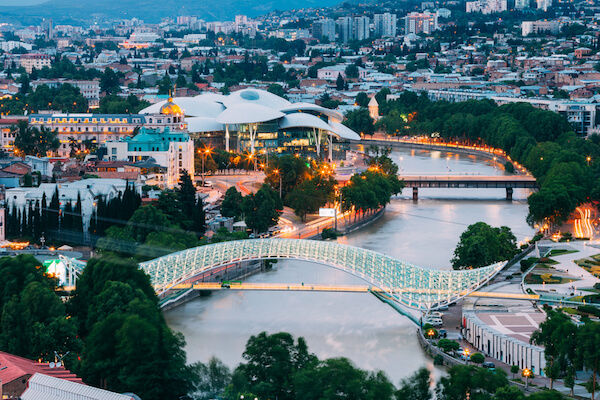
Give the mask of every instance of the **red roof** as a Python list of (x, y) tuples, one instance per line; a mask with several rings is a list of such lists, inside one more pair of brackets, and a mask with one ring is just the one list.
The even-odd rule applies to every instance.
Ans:
[(83, 383), (81, 379), (63, 367), (55, 368), (50, 368), (49, 363), (40, 363), (21, 357), (0, 351), (0, 378), (3, 384), (6, 384), (26, 375), (32, 375), (36, 373), (40, 373), (73, 382), (79, 383)]

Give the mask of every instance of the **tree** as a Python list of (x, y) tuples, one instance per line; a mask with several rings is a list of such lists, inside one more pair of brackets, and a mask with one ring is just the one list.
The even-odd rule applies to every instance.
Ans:
[(457, 341), (448, 339), (440, 339), (438, 342), (438, 347), (444, 351), (445, 352), (454, 351), (459, 349), (460, 347), (459, 343)]
[(597, 344), (600, 339), (600, 323), (588, 323), (579, 328), (577, 339), (577, 348), (578, 366), (582, 366), (591, 371), (592, 374), (586, 388), (591, 394), (593, 400), (594, 400), (597, 383), (596, 378), (600, 364), (600, 348)]
[(519, 372), (519, 367), (516, 365), (512, 365), (510, 369), (510, 371), (513, 375), (513, 379), (514, 379), (514, 375)]
[(43, 126), (39, 128), (29, 126), (27, 121), (20, 120), (12, 130), (15, 135), (14, 146), (18, 154), (23, 157), (26, 155), (34, 155), (38, 157), (44, 157), (49, 152), (57, 150), (60, 143), (57, 137), (57, 131), (51, 131), (50, 129)]
[(273, 83), (268, 86), (267, 91), (276, 95), (280, 97), (285, 98), (285, 93), (283, 88), (281, 85)]
[(485, 360), (485, 356), (482, 354), (477, 352), (471, 355), (470, 358), (471, 361), (476, 364), (480, 364), (484, 362)]
[(350, 64), (346, 67), (345, 72), (345, 74), (348, 79), (355, 79), (359, 77), (359, 73), (358, 66), (355, 64)]
[(523, 392), (517, 387), (513, 386), (506, 386), (498, 389), (494, 397), (494, 400), (524, 400), (525, 396)]
[(454, 269), (462, 269), (477, 268), (489, 265), (500, 261), (509, 260), (518, 252), (516, 244), (516, 239), (509, 228), (504, 226), (499, 228), (494, 228), (481, 221), (468, 227), (466, 231), (462, 234), (455, 250), (453, 259), (451, 261)]
[(550, 379), (550, 390), (553, 389), (554, 380), (559, 378), (559, 376), (567, 372), (572, 363), (574, 362), (577, 330), (576, 326), (572, 323), (569, 317), (562, 313), (550, 310), (547, 315), (547, 319), (541, 323), (539, 329), (532, 334), (530, 342), (545, 347), (544, 354), (546, 361), (545, 373)]
[(286, 198), (286, 202), (304, 222), (308, 213), (315, 213), (328, 202), (333, 201), (334, 187), (337, 182), (332, 177), (324, 178), (320, 175), (308, 180), (306, 180), (299, 184)]
[(404, 400), (430, 400), (434, 397), (431, 391), (431, 378), (429, 370), (422, 367), (411, 376), (401, 382), (400, 388), (396, 393), (396, 398)]
[(368, 110), (364, 108), (359, 109), (351, 111), (346, 114), (343, 124), (354, 131), (363, 135), (370, 135), (372, 136), (375, 132), (373, 119), (370, 115)]
[(245, 221), (248, 227), (256, 233), (266, 232), (268, 228), (277, 224), (283, 209), (283, 205), (277, 192), (272, 189), (267, 184), (263, 184), (256, 194), (249, 194), (242, 199), (242, 210), (245, 217)]
[(282, 194), (285, 200), (286, 195), (292, 192), (294, 188), (305, 180), (310, 179), (312, 174), (311, 165), (306, 159), (287, 154), (274, 159), (270, 159), (269, 164), (266, 169), (265, 183), (278, 192), (280, 187), (280, 178), (281, 180)]
[(226, 217), (233, 217), (238, 218), (242, 215), (241, 205), (243, 196), (241, 194), (233, 185), (232, 187), (228, 188), (225, 194), (223, 201), (221, 205), (221, 214)]
[(231, 373), (228, 367), (221, 361), (215, 357), (211, 357), (208, 363), (204, 364), (199, 362), (193, 365), (194, 371), (199, 377), (198, 381), (195, 385), (195, 391), (199, 398), (207, 400), (210, 399), (219, 398), (225, 389), (231, 382)]
[(382, 372), (369, 373), (355, 367), (347, 358), (333, 358), (319, 362), (315, 367), (302, 369), (296, 375), (294, 381), (297, 387), (296, 394), (296, 399), (317, 400), (333, 400), (344, 398), (361, 400), (374, 399), (390, 400), (394, 398), (394, 386)]
[(447, 376), (441, 378), (436, 389), (437, 399), (442, 400), (465, 400), (470, 398), (483, 399), (491, 399), (493, 394), (497, 392), (500, 388), (508, 385), (506, 374), (503, 370), (499, 369), (492, 371), (491, 370), (469, 365), (457, 365), (450, 368)]
[(254, 393), (260, 398), (277, 398), (283, 400), (291, 400), (295, 398), (295, 388), (294, 375), (299, 371), (312, 365), (317, 361), (316, 357), (308, 352), (308, 348), (304, 339), (300, 338), (295, 342), (293, 337), (287, 333), (277, 333), (268, 335), (265, 331), (255, 336), (251, 336), (247, 342), (243, 357), (246, 362), (239, 365), (234, 372), (234, 388), (236, 392), (248, 391)]
[(193, 216), (194, 209), (196, 202), (196, 191), (193, 183), (189, 174), (187, 170), (182, 170), (180, 177), (179, 201), (180, 208), (184, 215), (189, 216)]
[(119, 78), (117, 74), (111, 68), (107, 67), (102, 75), (100, 79), (100, 87), (102, 91), (106, 92), (107, 96), (114, 93), (118, 93), (120, 91), (119, 82)]
[(336, 80), (336, 88), (339, 92), (340, 91), (344, 90), (345, 86), (345, 82), (341, 74), (338, 74), (338, 76)]
[(368, 96), (365, 92), (359, 92), (356, 97), (355, 100), (355, 104), (361, 107), (367, 107), (370, 100)]

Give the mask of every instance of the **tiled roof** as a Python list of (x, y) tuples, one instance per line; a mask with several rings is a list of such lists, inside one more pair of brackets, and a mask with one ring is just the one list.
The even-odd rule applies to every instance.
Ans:
[(0, 379), (4, 385), (26, 375), (32, 375), (36, 373), (40, 373), (58, 378), (64, 379), (73, 382), (82, 383), (82, 380), (62, 366), (58, 368), (50, 368), (49, 363), (41, 363), (4, 352), (0, 352)]

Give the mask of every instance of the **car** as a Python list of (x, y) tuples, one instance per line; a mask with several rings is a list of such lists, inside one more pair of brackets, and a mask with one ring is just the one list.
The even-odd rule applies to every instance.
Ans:
[(482, 367), (490, 369), (495, 369), (495, 364), (492, 362), (487, 361), (489, 362), (484, 362), (482, 363)]
[(425, 320), (426, 325), (427, 324), (429, 324), (435, 327), (439, 327), (443, 325), (443, 321), (441, 319), (437, 318), (429, 318)]
[(211, 187), (212, 189), (213, 183), (213, 182), (209, 180), (205, 180), (203, 186), (204, 187)]
[(447, 338), (447, 331), (444, 329), (440, 329), (438, 332), (439, 337), (442, 338)]
[(438, 311), (434, 311), (429, 314), (430, 319), (431, 318), (442, 318), (444, 314)]

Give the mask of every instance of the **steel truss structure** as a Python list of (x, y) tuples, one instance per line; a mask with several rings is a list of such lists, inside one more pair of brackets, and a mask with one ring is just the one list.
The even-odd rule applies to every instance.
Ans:
[(386, 255), (368, 250), (331, 242), (294, 239), (253, 239), (216, 243), (185, 250), (141, 263), (140, 268), (148, 273), (158, 295), (163, 294), (171, 288), (179, 284), (191, 282), (198, 275), (216, 268), (248, 260), (285, 259), (305, 260), (325, 265), (345, 271), (366, 281), (385, 292), (397, 302), (410, 308), (423, 311), (435, 309), (454, 302), (470, 293), (491, 279), (505, 264), (501, 263), (471, 270), (455, 271), (430, 269), (413, 265)]

